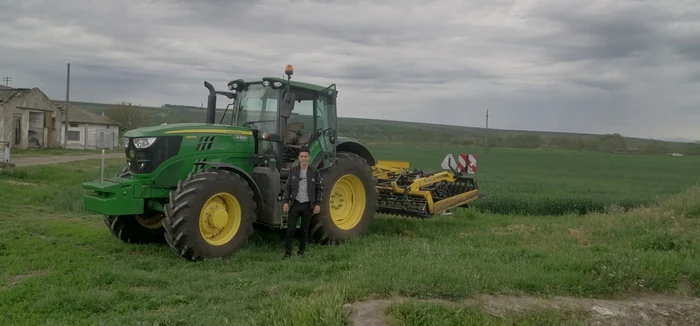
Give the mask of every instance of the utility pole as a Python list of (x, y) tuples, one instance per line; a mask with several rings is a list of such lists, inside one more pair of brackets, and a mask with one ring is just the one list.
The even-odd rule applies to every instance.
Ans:
[(1, 79), (5, 82), (5, 86), (9, 86), (9, 82), (12, 80), (10, 76), (5, 76), (7, 77), (4, 77)]
[(488, 123), (489, 115), (489, 111), (487, 108), (486, 113), (486, 122), (485, 139), (485, 143), (486, 151), (488, 151)]
[(64, 127), (64, 148), (68, 149), (67, 143), (68, 121), (68, 115), (70, 103), (69, 99), (70, 81), (70, 63), (68, 63), (67, 66), (67, 71), (66, 92), (66, 102), (65, 106)]

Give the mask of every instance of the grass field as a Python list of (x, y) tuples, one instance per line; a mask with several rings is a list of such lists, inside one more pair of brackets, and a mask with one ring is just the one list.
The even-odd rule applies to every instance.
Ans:
[(477, 176), (482, 192), (488, 196), (474, 205), (479, 211), (506, 214), (559, 215), (569, 213), (601, 212), (616, 207), (628, 208), (653, 202), (691, 186), (700, 185), (700, 174), (698, 170), (700, 158), (691, 156), (675, 157), (667, 155), (622, 154), (585, 151), (506, 149), (492, 149), (486, 154), (483, 148), (371, 146), (370, 150), (379, 158), (411, 161), (411, 167), (437, 171), (441, 170), (440, 164), (447, 153), (471, 153), (477, 155)]
[[(344, 325), (348, 319), (342, 305), (349, 302), (397, 296), (457, 300), (480, 294), (527, 294), (535, 296), (606, 297), (644, 293), (675, 293), (700, 296), (700, 208), (697, 167), (699, 158), (543, 151), (497, 150), (489, 153), (467, 150), (478, 155), (478, 173), (481, 187), (489, 196), (473, 208), (424, 221), (378, 216), (370, 235), (339, 246), (311, 246), (309, 257), (282, 261), (282, 234), (258, 231), (240, 252), (229, 259), (192, 263), (178, 259), (164, 246), (124, 245), (112, 237), (99, 216), (82, 211), (80, 182), (99, 177), (99, 160), (0, 171), (0, 325), (195, 325), (211, 323), (226, 325)], [(562, 325), (577, 324), (589, 318), (587, 311), (537, 310), (501, 316), (488, 313), (482, 307), (458, 308), (432, 302), (411, 301), (393, 305), (386, 311), (395, 325), (424, 325), (431, 321), (441, 325), (486, 324)], [(438, 169), (445, 152), (466, 152), (456, 149), (372, 147), (379, 158), (411, 160), (414, 166)], [(613, 203), (650, 205), (625, 211), (605, 206)], [(577, 207), (605, 209), (583, 215), (563, 213)], [(109, 160), (108, 175), (115, 174), (121, 166), (121, 160)]]

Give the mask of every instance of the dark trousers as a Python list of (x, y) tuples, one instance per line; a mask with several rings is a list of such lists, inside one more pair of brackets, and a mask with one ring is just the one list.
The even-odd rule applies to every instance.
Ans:
[(301, 218), (301, 234), (299, 248), (299, 253), (303, 254), (306, 249), (309, 225), (313, 212), (310, 202), (302, 203), (295, 200), (290, 206), (288, 216), (288, 221), (285, 239), (285, 247), (287, 256), (292, 254), (293, 238), (299, 218)]

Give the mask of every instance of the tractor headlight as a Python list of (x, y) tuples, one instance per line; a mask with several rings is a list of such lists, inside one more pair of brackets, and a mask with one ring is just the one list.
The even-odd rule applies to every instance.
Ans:
[(264, 87), (268, 87), (270, 85), (270, 81), (266, 80), (262, 82), (262, 84)]
[(129, 139), (128, 137), (124, 137), (123, 140), (123, 144), (124, 148), (127, 148), (129, 143)]
[(238, 83), (231, 83), (229, 84), (228, 85), (228, 89), (231, 91), (235, 89), (238, 89)]
[(282, 83), (278, 81), (277, 81), (273, 83), (273, 88), (280, 88), (282, 85)]
[(140, 149), (149, 147), (158, 139), (155, 137), (149, 137), (147, 138), (135, 138), (134, 137), (133, 142), (136, 148), (140, 148)]

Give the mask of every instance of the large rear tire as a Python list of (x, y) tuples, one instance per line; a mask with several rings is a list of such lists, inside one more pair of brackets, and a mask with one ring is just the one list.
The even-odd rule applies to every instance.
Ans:
[(352, 153), (340, 152), (336, 154), (337, 160), (335, 165), (326, 170), (322, 171), (324, 190), (324, 197), (320, 213), (313, 216), (310, 225), (310, 236), (314, 241), (324, 244), (336, 244), (368, 233), (373, 222), (376, 209), (378, 193), (376, 189), (377, 182), (372, 173), (371, 167), (364, 158)]
[(257, 205), (254, 199), (254, 194), (246, 180), (235, 173), (224, 170), (216, 170), (190, 174), (186, 180), (178, 182), (177, 188), (170, 193), (169, 202), (165, 206), (165, 216), (163, 223), (165, 230), (165, 238), (173, 252), (183, 258), (194, 261), (203, 259), (227, 257), (233, 254), (246, 243), (247, 239), (253, 230), (253, 224), (256, 219), (255, 209)]

